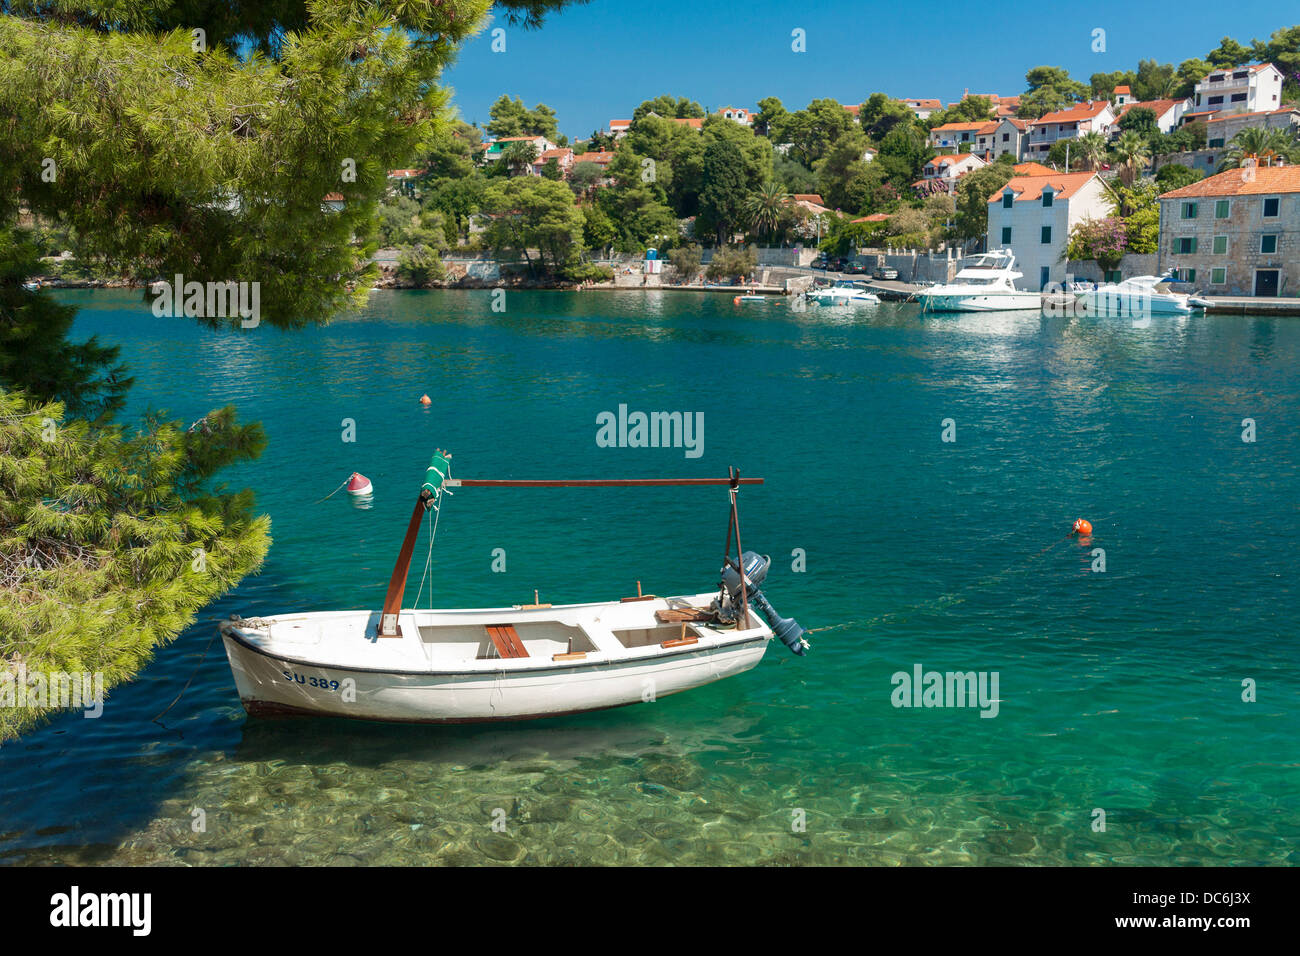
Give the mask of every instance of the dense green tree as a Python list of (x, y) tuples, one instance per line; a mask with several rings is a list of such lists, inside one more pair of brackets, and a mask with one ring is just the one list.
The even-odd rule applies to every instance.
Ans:
[(990, 198), (1000, 191), (1015, 174), (1011, 164), (995, 162), (969, 173), (958, 182), (955, 195), (955, 220), (957, 236), (964, 238), (974, 238), (983, 237), (987, 231), (988, 206)]
[(764, 184), (744, 202), (744, 216), (748, 227), (759, 236), (769, 236), (776, 231), (784, 208), (792, 198), (775, 181)]
[(574, 163), (570, 170), (569, 183), (571, 189), (578, 195), (588, 195), (592, 193), (600, 181), (605, 175), (604, 169), (597, 163), (589, 161), (583, 161)]
[(1127, 112), (1118, 122), (1118, 128), (1124, 131), (1131, 131), (1145, 138), (1149, 138), (1160, 133), (1158, 125), (1158, 118), (1154, 110), (1146, 107), (1135, 107)]
[(486, 130), (496, 138), (523, 136), (542, 136), (553, 143), (558, 137), (556, 112), (545, 104), (539, 103), (530, 111), (520, 98), (503, 94), (490, 107), (489, 114), (491, 118)]
[(984, 121), (991, 119), (995, 112), (990, 99), (984, 96), (967, 95), (958, 103), (947, 109), (937, 111), (927, 118), (926, 125), (931, 128), (948, 123)]
[(749, 191), (743, 171), (743, 157), (738, 147), (730, 141), (719, 139), (709, 144), (704, 151), (701, 182), (700, 207), (697, 222), (697, 233), (715, 236), (719, 246), (726, 244), (729, 238), (742, 224), (743, 210)]
[(1204, 173), (1187, 166), (1175, 163), (1170, 163), (1160, 167), (1156, 173), (1155, 180), (1161, 192), (1171, 191), (1200, 180), (1204, 177)]
[(816, 99), (811, 102), (807, 108), (790, 114), (782, 124), (782, 137), (791, 144), (790, 155), (805, 165), (811, 166), (825, 155), (836, 141), (853, 128), (854, 122), (852, 115), (833, 99)]
[(1086, 99), (1092, 93), (1088, 86), (1073, 80), (1066, 69), (1060, 67), (1040, 66), (1029, 70), (1026, 75), (1027, 90), (1021, 95), (1017, 115), (1020, 119), (1035, 119), (1047, 113), (1067, 108), (1072, 104)]
[(632, 121), (636, 122), (652, 112), (663, 118), (703, 118), (707, 115), (705, 110), (699, 103), (684, 97), (673, 97), (669, 95), (661, 95), (652, 99), (644, 101), (633, 111)]
[[(485, 189), (483, 211), (491, 219), (484, 238), (494, 249), (521, 255), (533, 271), (539, 266), (542, 270), (558, 271), (576, 259), (583, 249), (584, 218), (576, 207), (573, 195), (566, 184), (532, 176), (523, 176), (491, 182)], [(540, 262), (534, 263), (529, 252), (532, 248), (538, 250)]]
[(873, 93), (860, 105), (858, 119), (861, 129), (874, 140), (879, 141), (899, 124), (910, 126), (916, 121), (911, 109), (901, 100), (894, 99), (882, 93)]
[(783, 142), (774, 135), (774, 130), (779, 130), (784, 120), (789, 114), (778, 97), (765, 97), (758, 101), (759, 112), (755, 115), (752, 128), (756, 135), (766, 136), (774, 142)]
[(1102, 72), (1092, 74), (1089, 83), (1093, 100), (1113, 99), (1113, 93), (1116, 87), (1127, 85), (1131, 89), (1136, 79), (1136, 75), (1133, 70), (1122, 71)]
[(544, 178), (555, 181), (559, 181), (563, 179), (563, 175), (558, 161), (555, 157), (550, 157), (543, 163), (540, 175)]
[(1183, 61), (1179, 66), (1176, 75), (1176, 83), (1173, 90), (1173, 97), (1178, 98), (1187, 98), (1193, 94), (1195, 85), (1204, 79), (1214, 69), (1212, 64), (1204, 60), (1194, 58)]
[(1139, 101), (1151, 101), (1171, 97), (1179, 84), (1175, 68), (1172, 64), (1161, 64), (1153, 59), (1144, 59), (1139, 61), (1138, 69), (1132, 87), (1133, 96)]

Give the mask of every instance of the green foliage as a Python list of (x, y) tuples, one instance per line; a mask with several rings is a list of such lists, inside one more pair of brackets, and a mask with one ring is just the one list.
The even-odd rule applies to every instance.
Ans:
[[(134, 676), (158, 648), (194, 621), (194, 613), (260, 566), (269, 545), (269, 519), (253, 517), (251, 492), (227, 493), (209, 485), (217, 470), (260, 455), (266, 440), (259, 425), (239, 425), (231, 407), (212, 412), (189, 427), (149, 414), (136, 431), (65, 419), (63, 406), (0, 390), (0, 593), (0, 665), (11, 673), (102, 672), (106, 690)], [(0, 740), (13, 736), (48, 714), (47, 707), (0, 707)]]
[(484, 239), (494, 248), (523, 256), (532, 270), (534, 264), (528, 251), (536, 248), (540, 257), (540, 265), (543, 270), (557, 271), (573, 262), (583, 250), (583, 217), (576, 207), (573, 195), (567, 185), (538, 177), (525, 176), (503, 180), (495, 180), (485, 188), (483, 212), (492, 218)]
[(599, 204), (589, 202), (582, 207), (583, 223), (583, 239), (585, 247), (592, 250), (604, 250), (612, 244), (619, 238), (619, 234), (614, 225)]
[(1047, 113), (1067, 108), (1071, 104), (1085, 100), (1092, 93), (1088, 86), (1073, 80), (1066, 69), (1060, 67), (1041, 66), (1030, 69), (1026, 74), (1027, 90), (1020, 98), (1020, 103), (1017, 113), (1018, 118), (1026, 120), (1035, 119)]
[(1181, 164), (1171, 163), (1158, 168), (1155, 178), (1156, 182), (1161, 192), (1171, 191), (1200, 180), (1204, 177), (1204, 173)]
[(632, 118), (633, 122), (639, 121), (648, 114), (652, 112), (663, 118), (703, 118), (707, 115), (704, 109), (700, 104), (685, 97), (679, 97), (675, 98), (669, 95), (661, 95), (649, 100), (644, 101), (634, 110)]
[(811, 102), (806, 109), (791, 113), (781, 119), (775, 141), (791, 143), (790, 156), (809, 167), (825, 156), (835, 142), (853, 128), (854, 122), (852, 115), (833, 99), (816, 99)]
[(699, 271), (702, 259), (702, 247), (697, 244), (690, 244), (676, 247), (670, 250), (668, 255), (670, 263), (682, 279), (688, 281), (693, 278)]
[(1160, 132), (1158, 125), (1158, 118), (1154, 110), (1146, 107), (1136, 107), (1129, 110), (1119, 121), (1117, 125), (1123, 131), (1131, 131), (1145, 138)]
[(706, 148), (703, 159), (700, 210), (696, 228), (704, 234), (715, 235), (720, 246), (742, 225), (743, 209), (748, 192), (742, 168), (743, 160), (741, 152), (732, 142), (718, 139)]
[(1246, 165), (1252, 157), (1259, 166), (1300, 163), (1300, 143), (1293, 128), (1272, 128), (1248, 127), (1238, 132), (1229, 143), (1218, 167), (1219, 172)]
[(902, 101), (889, 97), (882, 93), (873, 93), (860, 105), (858, 119), (861, 129), (874, 140), (879, 141), (898, 125), (911, 126), (916, 122), (915, 117), (910, 108)]
[(436, 250), (421, 243), (405, 246), (400, 250), (396, 272), (398, 278), (417, 287), (427, 287), (445, 278), (446, 272)]
[(990, 99), (984, 96), (966, 95), (961, 101), (950, 108), (933, 112), (925, 122), (929, 128), (953, 122), (965, 122), (986, 121), (992, 118), (995, 112)]
[(530, 111), (519, 97), (513, 98), (503, 94), (489, 108), (490, 121), (486, 129), (493, 137), (542, 136), (554, 143), (558, 135), (556, 112), (545, 104), (539, 103)]
[(757, 268), (757, 254), (754, 249), (735, 246), (721, 246), (716, 249), (706, 270), (706, 275), (711, 279), (737, 279), (741, 277), (752, 278)]
[(957, 184), (955, 199), (955, 218), (957, 235), (963, 238), (983, 237), (987, 231), (988, 206), (990, 197), (999, 192), (1015, 174), (1011, 164), (996, 162), (966, 174)]

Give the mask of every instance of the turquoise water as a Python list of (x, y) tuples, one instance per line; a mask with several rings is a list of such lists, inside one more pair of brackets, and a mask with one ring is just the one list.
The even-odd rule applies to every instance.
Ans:
[[(508, 293), (506, 313), (493, 313), (489, 293), (377, 292), (367, 313), (311, 332), (222, 334), (151, 315), (132, 292), (66, 293), (82, 310), (75, 331), (120, 343), (137, 380), (132, 399), (189, 421), (227, 401), (268, 429), (265, 457), (231, 473), (272, 517), (274, 543), (264, 571), (215, 604), (131, 684), (113, 692), (99, 721), (70, 714), (0, 750), (0, 859), (12, 863), (356, 863), (1272, 864), (1300, 862), (1300, 668), (1291, 559), (1300, 484), (1300, 321), (1257, 317), (1156, 319), (1144, 330), (1121, 321), (1006, 314), (922, 318), (911, 304), (837, 316), (674, 293)], [(744, 544), (775, 558), (766, 591), (778, 610), (819, 631), (804, 660), (775, 643), (750, 673), (647, 705), (537, 723), (445, 728), (246, 718), (213, 626), (223, 615), (377, 606), (428, 457), (435, 446), (451, 448), (459, 477), (719, 477), (731, 463), (768, 483), (741, 492)], [(435, 607), (581, 601), (714, 586), (726, 524), (725, 490), (460, 490), (443, 511), (431, 571)], [(704, 413), (704, 451), (597, 447), (596, 415), (619, 408)], [(999, 673), (999, 710), (892, 707), (893, 673), (923, 669)], [(355, 468), (376, 483), (372, 509), (325, 496)], [(1095, 525), (1090, 542), (1065, 537), (1080, 515)], [(419, 588), (423, 541), (406, 591), (409, 605)], [(507, 572), (491, 571), (494, 548), (506, 549)], [(1256, 420), (1257, 441), (1242, 442), (1242, 419)], [(1095, 548), (1105, 549), (1106, 572), (1091, 572)], [(955, 421), (956, 442), (941, 442), (944, 418)], [(356, 442), (342, 442), (343, 419), (355, 420)], [(1257, 702), (1241, 700), (1246, 679), (1257, 682)], [(179, 704), (154, 721), (194, 675)]]

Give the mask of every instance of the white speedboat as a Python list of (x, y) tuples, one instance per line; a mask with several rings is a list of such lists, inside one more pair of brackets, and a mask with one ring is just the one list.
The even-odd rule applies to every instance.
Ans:
[[(318, 715), (405, 722), (449, 723), (548, 717), (650, 701), (749, 670), (760, 661), (774, 635), (800, 656), (809, 647), (797, 622), (779, 618), (760, 590), (771, 560), (740, 548), (736, 495), (741, 484), (761, 483), (762, 479), (741, 479), (734, 469), (728, 479), (562, 481), (460, 480), (449, 478), (449, 456), (439, 452), (428, 470), (381, 609), (295, 613), (248, 620), (235, 616), (219, 625), (242, 704), (254, 716)], [(535, 603), (488, 609), (446, 610), (401, 609), (401, 600), (414, 544), (427, 509), (439, 509), (446, 488), (661, 485), (729, 485), (731, 512), (720, 590), (665, 598), (639, 594), (619, 600), (563, 605)], [(733, 531), (738, 559), (730, 558)]]
[(919, 292), (916, 297), (921, 303), (924, 311), (945, 312), (1031, 310), (1040, 311), (1042, 302), (1040, 293), (1016, 289), (1014, 282), (1023, 275), (1014, 270), (1015, 258), (1009, 250), (995, 250), (977, 256), (957, 273), (951, 282), (935, 284)]
[(881, 300), (878, 296), (867, 290), (859, 283), (852, 280), (839, 280), (833, 286), (812, 291), (807, 294), (808, 299), (822, 306), (851, 306), (879, 304)]
[(1160, 284), (1168, 281), (1168, 277), (1146, 276), (1135, 276), (1117, 283), (1111, 283), (1078, 291), (1076, 300), (1088, 313), (1109, 316), (1139, 317), (1156, 314), (1170, 314), (1185, 315), (1204, 308), (1208, 304), (1207, 300), (1196, 296), (1159, 289)]

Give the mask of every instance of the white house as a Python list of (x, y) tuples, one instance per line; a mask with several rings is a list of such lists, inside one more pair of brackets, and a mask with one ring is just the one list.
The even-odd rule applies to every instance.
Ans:
[(1273, 64), (1251, 64), (1212, 72), (1194, 87), (1192, 109), (1197, 110), (1213, 110), (1221, 114), (1245, 112), (1265, 112), (1281, 108), (1283, 74)]
[(1065, 110), (1052, 112), (1028, 123), (1028, 136), (1026, 141), (1024, 159), (1043, 157), (1057, 141), (1081, 137), (1084, 133), (1095, 132), (1107, 137), (1116, 120), (1109, 99), (1076, 104)]
[(547, 162), (552, 159), (556, 161), (562, 177), (566, 179), (574, 162), (574, 153), (571, 148), (563, 147), (542, 151), (532, 165), (531, 173), (540, 177)]
[(1004, 116), (982, 125), (976, 133), (973, 151), (982, 157), (991, 161), (1004, 154), (1009, 154), (1018, 160), (1021, 156), (1028, 128), (1028, 123), (1009, 116)]
[(611, 119), (609, 122), (609, 135), (616, 140), (620, 140), (627, 135), (632, 123), (631, 119)]
[(961, 177), (974, 170), (986, 166), (987, 162), (977, 156), (968, 153), (962, 154), (936, 156), (923, 166), (923, 178), (912, 184), (915, 191), (922, 193), (929, 194), (941, 191), (951, 193)]
[(928, 144), (935, 149), (953, 149), (960, 152), (970, 152), (979, 130), (987, 125), (989, 121), (960, 121), (940, 125), (930, 129), (928, 136)]
[[(1149, 109), (1156, 114), (1156, 124), (1161, 133), (1168, 133), (1176, 129), (1187, 108), (1188, 100), (1163, 99), (1151, 101), (1134, 101), (1130, 98), (1124, 103), (1116, 103), (1116, 123), (1132, 110), (1139, 108)], [(1116, 136), (1121, 132), (1116, 125), (1112, 130), (1112, 134)], [(1117, 87), (1118, 90), (1125, 87)]]
[(1116, 108), (1122, 107), (1130, 103), (1134, 102), (1134, 98), (1128, 85), (1118, 85), (1113, 89), (1112, 99)]
[(942, 110), (942, 105), (940, 99), (926, 99), (904, 98), (902, 101), (914, 114), (919, 119), (927, 119), (932, 113)]
[(556, 144), (540, 135), (529, 136), (502, 137), (483, 144), (485, 161), (494, 161), (499, 160), (508, 146), (515, 142), (526, 142), (532, 144), (539, 155), (545, 151), (557, 149)]
[(1091, 171), (1014, 177), (989, 199), (987, 245), (989, 249), (1007, 248), (1012, 250), (1023, 278), (1016, 284), (1025, 289), (1042, 289), (1050, 282), (1064, 282), (1066, 273), (1066, 252), (1070, 231), (1083, 220), (1104, 218), (1112, 213), (1100, 177)]
[(1288, 107), (1272, 111), (1252, 113), (1237, 113), (1212, 117), (1207, 122), (1207, 149), (1224, 148), (1238, 133), (1247, 128), (1278, 129), (1293, 129), (1300, 126), (1300, 110)]
[(729, 106), (721, 108), (718, 112), (725, 118), (731, 120), (747, 127), (752, 126), (754, 118), (754, 114), (746, 108), (740, 108)]

